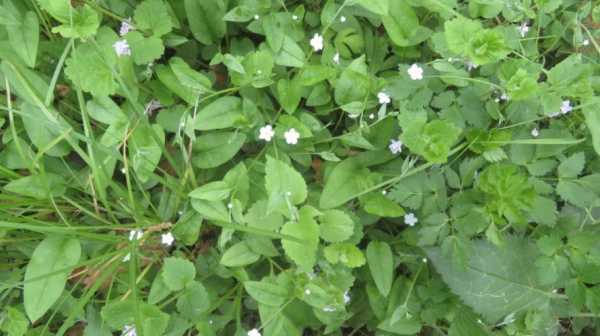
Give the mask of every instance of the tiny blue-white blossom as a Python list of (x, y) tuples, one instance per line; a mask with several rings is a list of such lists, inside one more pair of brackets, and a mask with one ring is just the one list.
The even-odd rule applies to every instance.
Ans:
[(404, 216), (404, 220), (405, 224), (409, 226), (413, 226), (418, 222), (418, 218), (413, 214), (415, 213), (409, 213)]
[(532, 128), (531, 135), (534, 137), (538, 137), (540, 133), (539, 132), (538, 128), (534, 128), (533, 130)]
[(391, 98), (389, 95), (382, 91), (383, 92), (379, 92), (377, 95), (379, 103), (383, 105), (388, 104), (391, 102)]
[(258, 329), (255, 328), (251, 330), (247, 333), (247, 336), (261, 336), (261, 334)]
[(416, 64), (412, 64), (410, 68), (407, 71), (407, 72), (412, 80), (422, 80), (423, 78), (423, 68)]
[(118, 57), (119, 56), (130, 56), (131, 54), (131, 50), (127, 41), (128, 40), (117, 40), (113, 45), (113, 47)]
[(573, 109), (572, 105), (571, 104), (570, 100), (564, 100), (561, 105), (560, 110), (562, 114), (566, 114), (570, 113)]
[(121, 22), (120, 30), (119, 31), (119, 35), (122, 36), (126, 35), (129, 32), (135, 29), (132, 23), (131, 18), (129, 18)]
[(161, 235), (161, 242), (162, 244), (167, 246), (171, 246), (175, 240), (175, 239), (171, 232), (166, 233)]
[(316, 33), (315, 33), (310, 41), (310, 44), (315, 52), (322, 50), (324, 45), (324, 41), (322, 36), (320, 34)]
[(143, 231), (139, 229), (135, 230), (131, 230), (129, 233), (129, 239), (130, 241), (137, 240), (141, 239), (143, 235)]
[(524, 22), (517, 28), (522, 38), (524, 38), (527, 34), (529, 32), (530, 28), (527, 24), (527, 22)]
[(123, 328), (122, 334), (120, 335), (125, 336), (137, 336), (137, 332), (135, 326), (125, 325)]
[(392, 139), (389, 146), (388, 147), (392, 154), (396, 154), (401, 153), (403, 144), (402, 141), (396, 139)]
[(351, 300), (351, 298), (348, 291), (345, 291), (343, 296), (344, 304), (348, 304)]

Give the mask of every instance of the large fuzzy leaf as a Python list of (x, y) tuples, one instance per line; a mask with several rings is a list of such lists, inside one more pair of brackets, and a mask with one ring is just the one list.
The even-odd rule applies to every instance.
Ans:
[(537, 254), (535, 246), (526, 240), (518, 238), (509, 238), (502, 249), (486, 241), (481, 240), (473, 242), (470, 259), (464, 267), (452, 262), (452, 257), (444, 254), (440, 248), (433, 248), (427, 249), (427, 253), (437, 270), (453, 292), (457, 295), (490, 323), (495, 323), (508, 315), (526, 310), (540, 308), (548, 304), (550, 299), (553, 295), (549, 289), (540, 286), (535, 276), (535, 268), (533, 267)]

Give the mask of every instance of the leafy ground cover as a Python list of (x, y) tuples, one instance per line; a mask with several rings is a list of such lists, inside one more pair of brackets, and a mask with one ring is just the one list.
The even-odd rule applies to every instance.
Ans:
[(452, 336), (599, 335), (600, 329), (600, 153), (599, 45), (600, 1), (569, 0), (1, 0), (0, 5), (0, 270), (0, 331), (7, 335), (136, 336), (448, 335)]

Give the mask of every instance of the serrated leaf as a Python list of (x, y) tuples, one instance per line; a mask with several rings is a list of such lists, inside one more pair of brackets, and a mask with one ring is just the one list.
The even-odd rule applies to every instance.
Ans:
[(366, 261), (364, 255), (361, 250), (354, 245), (349, 243), (335, 243), (324, 248), (324, 253), (325, 257), (329, 262), (334, 264), (341, 263), (346, 266), (351, 268), (355, 268), (364, 265)]
[(163, 336), (169, 321), (169, 315), (163, 312), (157, 306), (142, 302), (135, 302), (130, 299), (124, 301), (114, 300), (102, 308), (101, 315), (104, 322), (114, 329), (122, 329), (127, 325), (134, 325), (136, 320), (134, 312), (139, 311), (141, 318), (141, 327), (144, 335), (151, 336)]
[(319, 217), (320, 227), (320, 236), (326, 241), (334, 243), (337, 242), (341, 242), (351, 237), (354, 232), (354, 222), (351, 217), (341, 210), (327, 210)]
[(196, 273), (195, 265), (188, 260), (176, 257), (169, 257), (164, 260), (164, 264), (161, 275), (165, 284), (170, 290), (175, 291), (181, 290), (194, 280)]
[(134, 14), (135, 26), (139, 29), (152, 31), (153, 35), (159, 37), (172, 31), (173, 25), (167, 6), (163, 0), (145, 0), (136, 7)]
[(220, 263), (225, 266), (230, 267), (239, 267), (248, 265), (253, 263), (257, 261), (261, 256), (251, 250), (246, 242), (240, 242), (230, 247), (227, 251), (225, 251), (221, 259)]
[(135, 31), (127, 34), (126, 39), (128, 42), (131, 49), (132, 58), (136, 64), (141, 65), (150, 63), (162, 56), (164, 51), (164, 46), (162, 40), (156, 36), (144, 37), (140, 32)]
[(538, 309), (547, 305), (552, 295), (550, 290), (540, 285), (536, 280), (535, 271), (531, 266), (535, 263), (537, 256), (535, 245), (522, 238), (511, 237), (506, 240), (505, 246), (499, 248), (487, 241), (479, 240), (472, 242), (472, 247), (468, 262), (464, 268), (456, 264), (439, 248), (428, 248), (426, 251), (433, 264), (451, 290), (476, 312), (480, 314), (490, 323), (496, 323), (508, 315), (522, 312), (526, 309)]
[(271, 283), (264, 281), (244, 281), (244, 287), (250, 296), (258, 302), (270, 306), (280, 306), (288, 300), (288, 293), (286, 289), (276, 284)]
[(49, 236), (42, 241), (35, 249), (27, 266), (25, 274), (24, 295), (24, 304), (27, 315), (31, 321), (36, 321), (44, 315), (52, 306), (61, 295), (66, 284), (67, 278), (71, 271), (79, 261), (81, 254), (81, 248), (79, 240), (72, 238), (57, 236)]
[(295, 169), (283, 162), (268, 156), (265, 171), (265, 187), (269, 197), (269, 204), (268, 208), (270, 212), (277, 210), (285, 213), (288, 209), (288, 204), (295, 205), (303, 203), (307, 196), (307, 187), (303, 177)]
[(178, 299), (176, 305), (177, 309), (183, 316), (192, 321), (199, 319), (207, 312), (210, 307), (211, 302), (207, 291), (203, 284), (197, 281), (189, 283)]
[(334, 167), (326, 181), (324, 189), (321, 195), (319, 203), (321, 208), (326, 209), (334, 208), (347, 202), (364, 190), (370, 185), (367, 176), (369, 171), (361, 165), (358, 160), (350, 158), (341, 162)]
[(226, 199), (229, 195), (232, 189), (225, 182), (221, 181), (213, 181), (215, 182), (210, 182), (202, 186), (195, 189), (189, 193), (189, 197), (199, 199), (210, 201), (218, 201)]
[(319, 239), (319, 227), (307, 208), (302, 208), (299, 212), (299, 217), (297, 221), (291, 221), (285, 224), (281, 230), (282, 234), (291, 236), (297, 238), (300, 242), (287, 239), (282, 239), (282, 245), (285, 251), (286, 255), (296, 263), (299, 267), (305, 271), (312, 271), (312, 268), (316, 262), (316, 256)]
[(585, 164), (585, 157), (584, 152), (579, 152), (574, 154), (562, 162), (561, 163), (558, 168), (558, 174), (560, 178), (576, 178), (583, 171)]

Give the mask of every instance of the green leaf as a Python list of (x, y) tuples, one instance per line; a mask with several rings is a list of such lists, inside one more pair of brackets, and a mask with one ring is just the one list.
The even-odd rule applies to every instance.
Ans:
[(169, 315), (163, 312), (157, 306), (142, 302), (135, 302), (131, 299), (123, 301), (114, 300), (102, 308), (101, 315), (104, 322), (114, 329), (123, 329), (125, 325), (133, 326), (136, 322), (135, 313), (139, 310), (141, 317), (141, 329), (144, 336), (163, 336), (169, 321)]
[(199, 111), (194, 121), (194, 129), (199, 130), (210, 130), (228, 128), (234, 126), (236, 122), (242, 118), (242, 103), (241, 98), (230, 96), (228, 97), (223, 97), (216, 100)]
[(23, 313), (19, 310), (13, 307), (4, 307), (4, 312), (0, 316), (0, 330), (5, 332), (7, 336), (21, 336), (26, 333), (28, 328), (29, 322)]
[(366, 261), (364, 255), (361, 250), (354, 245), (349, 243), (336, 243), (325, 247), (324, 252), (325, 258), (331, 263), (341, 263), (348, 267), (353, 268), (359, 267), (364, 265)]
[(133, 59), (135, 64), (142, 65), (150, 63), (162, 56), (164, 51), (164, 46), (162, 41), (158, 36), (145, 37), (139, 32), (135, 31), (127, 34), (126, 39), (130, 46)]
[(92, 42), (88, 42), (81, 44), (74, 49), (66, 63), (65, 73), (67, 77), (83, 90), (91, 93), (96, 96), (106, 96), (114, 94), (118, 87), (113, 71), (117, 62), (116, 55), (112, 46), (117, 39), (117, 35), (107, 27), (103, 27), (98, 33), (97, 39), (98, 47)]
[(200, 42), (207, 45), (215, 44), (226, 34), (226, 23), (223, 19), (226, 10), (222, 1), (216, 0), (185, 0), (185, 10), (188, 20), (190, 29), (195, 38)]
[[(141, 123), (133, 132), (129, 144), (129, 155), (133, 169), (142, 183), (144, 183), (151, 178), (159, 162), (162, 155), (161, 147), (164, 143), (165, 139), (165, 134), (161, 126), (157, 124), (155, 124), (150, 127)], [(151, 132), (154, 132), (159, 139), (160, 143), (155, 142)]]
[(326, 241), (334, 243), (343, 241), (351, 237), (354, 232), (354, 222), (351, 217), (341, 210), (326, 210), (319, 216), (320, 228), (320, 236)]
[(330, 209), (341, 205), (349, 201), (361, 192), (371, 186), (367, 177), (369, 173), (368, 169), (363, 167), (358, 160), (351, 158), (343, 161), (336, 165), (331, 172), (326, 180), (325, 186), (320, 198), (319, 204), (322, 209)]
[(191, 105), (195, 105), (197, 101), (198, 97), (198, 93), (190, 87), (186, 86), (187, 82), (182, 80), (176, 76), (172, 68), (162, 64), (158, 64), (155, 69), (157, 75), (161, 83), (165, 86), (172, 92), (178, 96), (186, 102)]
[(199, 136), (193, 146), (193, 152), (192, 161), (195, 167), (204, 169), (217, 167), (232, 159), (241, 148), (246, 140), (246, 135), (238, 132), (220, 132), (216, 133), (211, 133)]
[(558, 174), (560, 178), (576, 178), (583, 171), (585, 164), (585, 157), (584, 152), (579, 152), (574, 154), (562, 162), (561, 163), (558, 168)]
[(232, 246), (224, 252), (220, 261), (220, 264), (227, 267), (239, 267), (248, 265), (253, 263), (257, 261), (260, 257), (260, 255), (252, 251), (249, 247), (246, 242), (242, 241)]
[(405, 213), (404, 209), (399, 205), (379, 192), (372, 192), (360, 198), (360, 200), (363, 205), (365, 211), (371, 214), (382, 217), (389, 217), (391, 218), (403, 216)]
[(297, 80), (280, 79), (277, 84), (278, 99), (280, 104), (287, 113), (292, 114), (296, 111), (302, 97), (302, 93), (301, 88)]
[(60, 13), (52, 14), (52, 11), (48, 11), (62, 24), (51, 29), (53, 33), (59, 33), (66, 38), (73, 38), (86, 39), (91, 37), (96, 34), (100, 25), (100, 16), (90, 5), (86, 4), (75, 8), (71, 7), (69, 0), (38, 0), (41, 4), (49, 1), (52, 3), (59, 3), (60, 8)]
[(592, 138), (593, 147), (596, 153), (600, 156), (600, 113), (598, 113), (598, 104), (600, 101), (594, 100), (594, 104), (587, 106), (582, 110), (585, 117), (585, 121), (588, 129), (591, 134)]
[(177, 300), (176, 306), (178, 311), (186, 318), (192, 321), (200, 319), (209, 309), (211, 304), (209, 295), (206, 289), (202, 283), (194, 281), (187, 285), (181, 296)]
[(445, 23), (445, 37), (448, 49), (457, 54), (466, 55), (470, 40), (474, 35), (482, 29), (480, 22), (464, 18), (465, 17), (458, 17)]
[(230, 222), (229, 212), (225, 205), (220, 201), (209, 201), (198, 199), (192, 199), (191, 203), (194, 210), (207, 219), (224, 222)]
[(391, 318), (386, 319), (377, 326), (377, 328), (390, 333), (398, 335), (417, 335), (422, 328), (422, 324), (414, 317), (404, 317), (393, 323)]
[[(61, 157), (67, 155), (71, 150), (70, 146), (65, 140), (56, 142), (56, 138), (63, 137), (68, 126), (64, 121), (53, 109), (49, 108), (49, 112), (55, 116), (58, 120), (59, 125), (50, 120), (48, 116), (36, 105), (26, 103), (21, 106), (21, 110), (24, 114), (22, 116), (25, 130), (31, 141), (38, 150), (45, 150), (45, 154), (49, 156), (54, 156)], [(54, 144), (51, 146), (48, 144)]]
[(166, 284), (162, 274), (159, 273), (154, 279), (150, 288), (150, 291), (148, 295), (148, 303), (155, 304), (167, 297), (172, 291)]
[(379, 291), (382, 295), (387, 297), (391, 289), (394, 272), (394, 261), (392, 251), (389, 245), (385, 242), (371, 241), (367, 247), (366, 253), (367, 261), (371, 275)]
[(552, 295), (550, 290), (539, 285), (536, 280), (535, 269), (531, 267), (535, 262), (537, 255), (536, 246), (521, 238), (511, 237), (506, 240), (505, 246), (498, 247), (486, 241), (478, 240), (473, 242), (469, 260), (464, 268), (452, 261), (450, 257), (444, 254), (440, 248), (430, 248), (426, 249), (428, 255), (436, 269), (453, 292), (460, 297), (462, 301), (479, 313), (490, 323), (496, 323), (511, 314), (519, 313), (526, 309), (538, 309), (546, 305)]
[(196, 270), (193, 263), (185, 259), (174, 257), (169, 257), (164, 259), (164, 263), (161, 274), (165, 285), (172, 291), (177, 291), (184, 288), (194, 280), (196, 274)]
[(269, 197), (268, 209), (271, 211), (277, 210), (285, 213), (288, 209), (288, 204), (295, 205), (303, 203), (307, 196), (307, 187), (303, 177), (295, 169), (283, 162), (268, 156), (265, 171), (265, 187)]
[(404, 112), (399, 117), (399, 123), (403, 130), (401, 137), (402, 142), (413, 152), (421, 155), (430, 162), (437, 163), (446, 163), (452, 145), (458, 140), (462, 130), (449, 121), (445, 120), (434, 120), (427, 123), (425, 114), (422, 112), (416, 113)]
[(50, 173), (46, 173), (43, 175), (33, 175), (19, 178), (10, 182), (4, 186), (4, 190), (20, 195), (31, 197), (31, 198), (43, 200), (51, 197), (61, 197), (66, 191), (66, 186), (64, 177)]
[(499, 30), (485, 29), (478, 32), (469, 41), (466, 51), (467, 56), (476, 64), (481, 65), (498, 62), (499, 61), (506, 57), (510, 50), (506, 45), (504, 35)]
[(31, 321), (36, 321), (44, 315), (52, 306), (61, 295), (65, 287), (68, 276), (79, 261), (81, 254), (81, 247), (78, 239), (59, 236), (48, 236), (34, 250), (26, 269), (24, 281), (24, 304), (26, 313)]
[(274, 52), (278, 52), (282, 48), (285, 35), (285, 28), (280, 20), (278, 20), (278, 16), (275, 12), (262, 18), (262, 27), (265, 33), (267, 42), (269, 46)]
[(370, 79), (368, 75), (367, 66), (365, 62), (365, 57), (364, 55), (354, 60), (347, 68), (345, 68), (341, 75), (335, 84), (334, 95), (335, 100), (338, 105), (343, 105), (355, 102), (363, 102), (369, 93), (371, 84)]
[(280, 51), (276, 54), (275, 61), (277, 65), (292, 67), (296, 67), (300, 68), (304, 66), (304, 63), (306, 56), (302, 50), (294, 40), (287, 36), (284, 36), (283, 46)]
[(10, 44), (13, 49), (21, 58), (27, 66), (33, 68), (36, 62), (39, 40), (39, 22), (36, 14), (32, 11), (28, 11), (22, 20), (18, 25), (7, 25), (6, 27)]
[(429, 28), (420, 25), (417, 15), (410, 5), (403, 1), (391, 1), (389, 11), (389, 15), (382, 16), (382, 21), (387, 32), (391, 40), (397, 45), (401, 47), (406, 47), (416, 45), (428, 39), (432, 32)]
[(288, 299), (289, 294), (287, 290), (283, 287), (263, 280), (263, 281), (244, 281), (244, 287), (250, 296), (260, 304), (264, 304), (270, 306), (274, 306), (278, 307), (285, 303)]
[(477, 321), (478, 319), (476, 315), (466, 309), (462, 309), (461, 311), (457, 312), (448, 332), (448, 336), (461, 336), (465, 335), (474, 336), (486, 336), (491, 335), (484, 328), (482, 324)]
[(357, 2), (363, 7), (372, 12), (376, 14), (381, 15), (383, 16), (388, 14), (389, 8), (390, 7), (389, 0), (358, 0)]
[(317, 223), (313, 218), (308, 208), (302, 208), (299, 212), (299, 217), (297, 221), (291, 221), (286, 223), (281, 230), (282, 234), (291, 236), (300, 240), (301, 242), (294, 241), (287, 239), (282, 239), (282, 245), (287, 256), (291, 259), (303, 270), (307, 272), (311, 271), (316, 262), (316, 256), (319, 240), (319, 227)]
[(178, 57), (174, 57), (169, 60), (169, 64), (174, 74), (180, 82), (183, 85), (194, 90), (199, 93), (203, 93), (211, 91), (212, 82), (204, 75), (198, 72), (193, 69), (182, 59)]
[(151, 30), (154, 36), (159, 37), (172, 31), (173, 25), (167, 5), (161, 0), (146, 0), (137, 6), (134, 13), (135, 27), (142, 30)]
[(575, 181), (571, 181), (561, 180), (557, 185), (556, 189), (556, 193), (564, 200), (568, 202), (581, 208), (588, 208), (592, 206), (597, 199), (597, 197), (594, 192), (585, 187), (581, 184)]
[(199, 199), (210, 201), (218, 201), (226, 199), (230, 195), (231, 189), (226, 182), (219, 181), (215, 181), (206, 184), (196, 189), (189, 193), (189, 197)]
[(322, 65), (308, 65), (303, 67), (300, 73), (295, 79), (299, 85), (306, 86), (313, 86), (325, 80), (335, 78), (337, 71), (333, 68)]

